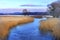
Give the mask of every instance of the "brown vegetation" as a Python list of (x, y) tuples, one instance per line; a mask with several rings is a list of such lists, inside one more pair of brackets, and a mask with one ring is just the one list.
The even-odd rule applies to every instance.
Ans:
[(36, 16), (32, 16), (30, 17), (38, 18), (42, 18), (42, 16), (40, 15), (34, 15)]
[(52, 30), (53, 27), (58, 23), (58, 19), (56, 18), (51, 18), (44, 21), (41, 21), (40, 25), (41, 23), (40, 27), (40, 30), (47, 31)]
[(51, 34), (57, 39), (55, 40), (59, 40), (60, 36), (60, 18), (50, 18), (44, 21), (41, 21), (40, 25), (41, 23), (40, 28), (41, 31), (46, 33), (47, 32), (51, 32)]
[(34, 18), (26, 16), (15, 17), (11, 16), (6, 16), (4, 17), (0, 17), (0, 39), (2, 40), (6, 40), (3, 38), (7, 37), (8, 34), (10, 29), (14, 27), (15, 26), (26, 23), (33, 22)]

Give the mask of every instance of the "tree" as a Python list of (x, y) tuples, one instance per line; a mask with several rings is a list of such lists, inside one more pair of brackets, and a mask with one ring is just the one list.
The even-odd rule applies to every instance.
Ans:
[(25, 16), (28, 15), (28, 10), (27, 9), (23, 9), (23, 13)]
[(57, 2), (54, 2), (48, 5), (48, 7), (50, 10), (49, 9), (50, 15), (52, 15), (53, 17), (57, 17), (57, 19), (60, 15), (60, 1), (55, 1)]

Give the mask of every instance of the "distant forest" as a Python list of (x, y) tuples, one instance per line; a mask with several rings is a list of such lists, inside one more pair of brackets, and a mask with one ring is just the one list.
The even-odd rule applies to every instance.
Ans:
[[(49, 15), (49, 13), (45, 12), (27, 12), (27, 15)], [(16, 12), (12, 13), (0, 13), (0, 15), (24, 15), (24, 13)]]

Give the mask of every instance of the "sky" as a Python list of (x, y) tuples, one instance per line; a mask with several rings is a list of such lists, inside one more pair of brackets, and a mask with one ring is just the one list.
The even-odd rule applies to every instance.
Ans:
[[(23, 5), (27, 5), (25, 4), (32, 5), (39, 5), (41, 6), (36, 6), (36, 8), (43, 7), (45, 7), (49, 4), (57, 0), (0, 0), (0, 9), (7, 8), (30, 8), (28, 6), (20, 6)], [(30, 6), (31, 9), (33, 7)]]

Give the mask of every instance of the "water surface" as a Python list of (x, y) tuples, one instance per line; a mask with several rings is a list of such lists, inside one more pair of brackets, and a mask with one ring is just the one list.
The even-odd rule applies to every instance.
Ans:
[(52, 40), (52, 37), (50, 33), (48, 33), (45, 35), (41, 35), (40, 32), (39, 28), (40, 22), (41, 20), (45, 20), (45, 18), (41, 18), (41, 19), (36, 18), (35, 17), (34, 22), (26, 24), (16, 26), (16, 27), (11, 29), (10, 32), (8, 39), (9, 40)]

